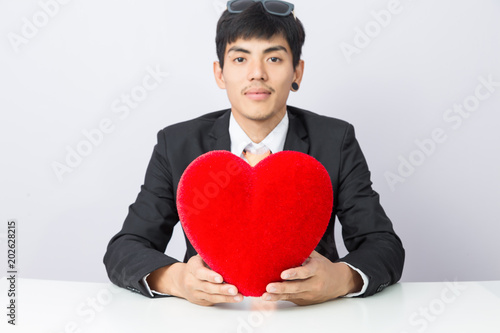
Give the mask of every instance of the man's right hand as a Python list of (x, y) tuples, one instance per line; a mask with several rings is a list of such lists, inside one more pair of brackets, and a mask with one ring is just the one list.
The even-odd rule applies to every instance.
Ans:
[(167, 294), (184, 298), (195, 304), (206, 306), (210, 306), (219, 303), (236, 303), (243, 300), (243, 296), (238, 292), (237, 288), (233, 285), (223, 283), (223, 279), (221, 275), (215, 272), (208, 267), (198, 254), (190, 258), (187, 263), (177, 263), (157, 269), (148, 276), (147, 281), (151, 289)]

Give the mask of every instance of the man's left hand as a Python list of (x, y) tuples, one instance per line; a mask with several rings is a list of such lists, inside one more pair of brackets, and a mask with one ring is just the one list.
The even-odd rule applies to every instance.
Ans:
[(363, 282), (360, 275), (346, 264), (340, 262), (334, 263), (314, 250), (311, 255), (306, 260), (302, 266), (282, 271), (281, 278), (286, 281), (267, 284), (266, 291), (262, 296), (262, 299), (269, 301), (287, 300), (299, 305), (307, 305), (320, 303), (343, 296), (355, 292), (359, 292), (363, 286)]

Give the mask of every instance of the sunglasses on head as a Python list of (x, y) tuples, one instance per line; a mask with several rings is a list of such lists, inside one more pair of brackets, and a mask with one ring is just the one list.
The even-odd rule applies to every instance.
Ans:
[(230, 0), (227, 4), (227, 8), (229, 13), (240, 13), (242, 12), (256, 2), (261, 2), (265, 10), (269, 13), (274, 15), (281, 16), (285, 17), (293, 13), (294, 9), (294, 5), (290, 3), (284, 1), (274, 0)]

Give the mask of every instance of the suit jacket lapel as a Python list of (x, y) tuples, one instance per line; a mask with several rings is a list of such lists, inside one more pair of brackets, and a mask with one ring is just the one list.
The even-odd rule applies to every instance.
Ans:
[(309, 153), (309, 146), (308, 133), (299, 117), (296, 115), (293, 107), (288, 107), (289, 113), (289, 126), (288, 131), (285, 142), (284, 150), (288, 150), (301, 152), (307, 154)]
[[(289, 126), (284, 146), (284, 150), (298, 151), (307, 154), (309, 153), (309, 145), (308, 134), (306, 129), (300, 118), (296, 115), (293, 107), (289, 107)], [(209, 150), (226, 150), (230, 151), (231, 147), (230, 137), (229, 133), (230, 109), (228, 109), (216, 120), (209, 134)]]
[(209, 134), (209, 150), (226, 150), (230, 151), (231, 146), (229, 133), (230, 109), (227, 109), (214, 123), (212, 129)]

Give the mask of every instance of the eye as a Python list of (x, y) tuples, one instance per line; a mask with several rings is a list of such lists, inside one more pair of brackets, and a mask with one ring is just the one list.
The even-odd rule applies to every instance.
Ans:
[(281, 59), (276, 57), (273, 57), (269, 58), (270, 61), (274, 63), (280, 62), (281, 60)]
[(234, 62), (239, 63), (240, 63), (244, 62), (245, 58), (241, 57), (237, 57), (239, 58), (235, 58), (234, 61)]

